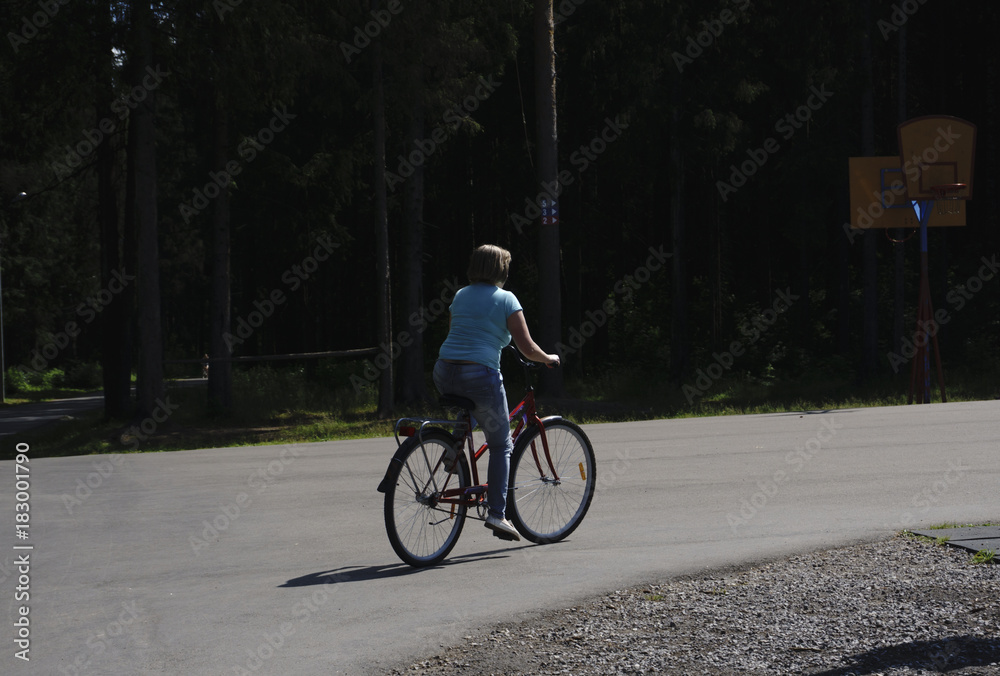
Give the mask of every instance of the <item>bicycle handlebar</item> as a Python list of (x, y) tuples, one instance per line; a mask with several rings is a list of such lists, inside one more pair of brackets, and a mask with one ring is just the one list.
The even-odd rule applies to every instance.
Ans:
[(513, 354), (524, 367), (529, 368), (556, 367), (561, 366), (561, 362), (551, 365), (539, 362), (536, 362), (526, 359), (513, 343), (504, 348), (510, 350)]

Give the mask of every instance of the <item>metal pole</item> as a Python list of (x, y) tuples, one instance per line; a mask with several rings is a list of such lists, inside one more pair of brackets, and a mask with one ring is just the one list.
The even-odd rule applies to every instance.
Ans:
[[(5, 366), (4, 353), (3, 330), (3, 312), (2, 289), (2, 246), (0, 246), (0, 404), (5, 403)], [(11, 200), (11, 204), (15, 204), (26, 198), (27, 194), (22, 191)], [(2, 238), (0, 238), (0, 244), (2, 244)]]
[[(922, 200), (913, 204), (920, 224), (920, 286), (917, 315), (917, 330), (914, 336), (917, 345), (911, 372), (911, 385), (908, 403), (913, 403), (914, 391), (917, 391), (917, 403), (930, 403), (931, 381), (931, 360), (930, 349), (933, 345), (936, 360), (937, 372), (942, 402), (947, 401), (946, 396), (937, 338), (938, 328), (935, 323), (929, 283), (928, 246), (928, 230), (929, 218), (935, 204), (934, 200)], [(933, 332), (927, 329), (933, 325)]]
[(3, 311), (2, 288), (2, 239), (0, 239), (0, 404), (5, 403), (5, 370), (4, 353), (3, 330)]

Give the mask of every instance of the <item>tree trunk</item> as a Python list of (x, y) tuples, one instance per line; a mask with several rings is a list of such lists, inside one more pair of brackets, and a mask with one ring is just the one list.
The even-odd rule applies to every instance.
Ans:
[[(232, 339), (226, 340), (231, 333), (231, 243), (229, 187), (225, 186), (213, 201), (212, 232), (212, 265), (210, 327), (210, 358), (223, 358), (227, 361), (210, 361), (208, 384), (208, 400), (210, 408), (224, 411), (232, 408), (232, 364), (228, 359), (232, 354)], [(213, 160), (214, 171), (223, 173), (229, 160), (228, 145), (229, 137), (228, 112), (225, 99), (221, 91), (216, 91), (214, 99)]]
[[(894, 258), (894, 291), (893, 314), (893, 335), (892, 348), (897, 354), (901, 354), (904, 336), (905, 292), (905, 246), (897, 240), (902, 240), (904, 236), (904, 229), (896, 229), (894, 233), (897, 242), (893, 244)], [(897, 34), (898, 46), (898, 89), (897, 93), (898, 107), (898, 121), (902, 124), (907, 118), (907, 52), (906, 43), (907, 33), (906, 24), (902, 24)], [(906, 375), (906, 369), (902, 369), (897, 372), (897, 377), (901, 378)]]
[[(552, 204), (548, 205), (548, 213), (543, 209), (539, 231), (538, 267), (540, 288), (539, 329), (539, 343), (542, 350), (553, 351), (561, 336), (561, 256), (558, 208), (558, 137), (556, 95), (556, 73), (554, 35), (554, 21), (552, 0), (535, 0), (534, 7), (536, 130), (537, 156), (537, 183), (539, 192), (550, 196)], [(544, 369), (541, 374), (539, 386), (541, 392), (550, 396), (562, 396), (564, 388), (562, 369)]]
[[(132, 112), (130, 118), (135, 134), (134, 158), (135, 206), (139, 257), (138, 276), (139, 365), (137, 379), (137, 406), (140, 415), (150, 416), (164, 395), (163, 366), (163, 344), (159, 272), (156, 154), (155, 139), (156, 91), (152, 90)], [(133, 54), (137, 67), (132, 69), (134, 87), (142, 87), (142, 79), (147, 68), (152, 68), (152, 30), (153, 16), (150, 4), (141, 0), (133, 0), (131, 8), (135, 43)]]
[(675, 80), (673, 87), (673, 110), (670, 121), (669, 142), (670, 222), (672, 260), (670, 374), (673, 380), (679, 380), (686, 375), (690, 367), (690, 347), (687, 316), (688, 310), (687, 304), (684, 199), (684, 158), (681, 143), (680, 121), (681, 115), (681, 86), (679, 80)]
[[(850, 215), (849, 189), (845, 186), (835, 192), (836, 215), (833, 221), (837, 264), (835, 281), (837, 305), (837, 324), (835, 350), (838, 355), (849, 359), (854, 353), (854, 347), (851, 340), (852, 304), (851, 297), (851, 269), (852, 249), (854, 238), (840, 229), (844, 222), (843, 215)], [(841, 146), (846, 147), (850, 144), (850, 132), (846, 116), (838, 116), (836, 123), (838, 139)]]
[[(401, 315), (404, 321), (415, 315), (420, 318), (424, 302), (423, 277), (423, 215), (424, 193), (424, 170), (422, 162), (405, 184), (403, 222), (405, 243), (402, 255), (406, 284)], [(401, 403), (411, 403), (425, 399), (427, 395), (424, 372), (424, 342), (420, 324), (407, 323), (407, 332), (410, 337), (410, 344), (402, 348), (399, 367), (399, 394)], [(411, 119), (410, 142), (407, 147), (412, 147), (412, 142), (424, 138), (424, 112), (421, 104), (415, 104)]]
[[(868, 380), (876, 375), (878, 364), (878, 302), (877, 235), (875, 230), (870, 229), (865, 232), (863, 239), (863, 284), (864, 312), (861, 369), (863, 379)], [(874, 133), (874, 96), (872, 62), (872, 50), (870, 29), (871, 5), (870, 0), (864, 0), (862, 4), (862, 19), (864, 23), (864, 31), (862, 43), (862, 62), (864, 85), (862, 96), (862, 154), (867, 157), (875, 155)]]
[[(131, 415), (131, 323), (135, 269), (134, 264), (125, 265), (125, 252), (123, 252), (115, 169), (117, 160), (116, 137), (108, 134), (96, 149), (98, 188), (98, 215), (101, 249), (101, 271), (102, 289), (121, 288), (118, 292), (112, 294), (106, 308), (101, 314), (101, 360), (105, 415), (109, 419), (125, 419)], [(109, 102), (113, 100), (111, 51), (110, 53), (112, 23), (108, 6), (102, 6), (96, 30), (98, 49), (95, 55), (95, 76), (97, 84), (97, 98), (95, 107), (99, 126)]]
[[(376, 282), (375, 289), (378, 318), (377, 323), (378, 341), (391, 354), (392, 334), (389, 254), (388, 245), (388, 216), (386, 176), (386, 149), (385, 110), (382, 71), (381, 40), (377, 37), (372, 43), (373, 71), (374, 163), (376, 258)], [(379, 397), (377, 415), (382, 418), (391, 417), (393, 409), (393, 370), (391, 362), (381, 369), (379, 379)], [(371, 0), (372, 12), (378, 12), (380, 4), (378, 0)]]

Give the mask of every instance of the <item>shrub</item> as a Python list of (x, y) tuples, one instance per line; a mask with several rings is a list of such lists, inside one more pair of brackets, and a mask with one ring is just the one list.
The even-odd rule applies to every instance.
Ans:
[(89, 390), (100, 389), (103, 385), (102, 370), (100, 365), (96, 363), (78, 363), (70, 368), (66, 373), (64, 380), (64, 386), (71, 388)]
[(41, 385), (43, 389), (56, 389), (64, 386), (66, 377), (65, 372), (61, 369), (56, 368), (45, 371), (42, 375), (42, 380)]
[(22, 368), (18, 367), (11, 367), (6, 370), (5, 381), (8, 391), (14, 393), (23, 393), (29, 391), (30, 387), (28, 376)]

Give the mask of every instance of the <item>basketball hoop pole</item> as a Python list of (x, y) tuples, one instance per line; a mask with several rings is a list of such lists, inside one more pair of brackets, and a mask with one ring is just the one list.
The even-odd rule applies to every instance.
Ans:
[[(901, 206), (912, 205), (913, 213), (903, 210), (901, 219), (910, 223), (909, 227), (919, 226), (920, 236), (920, 285), (909, 397), (909, 403), (913, 403), (915, 392), (919, 403), (929, 403), (931, 396), (931, 344), (937, 361), (936, 368), (942, 403), (946, 398), (938, 340), (939, 324), (932, 308), (929, 277), (928, 252), (928, 227), (965, 226), (965, 203), (973, 198), (976, 138), (976, 126), (970, 122), (950, 115), (926, 115), (902, 122), (897, 127), (899, 165), (886, 163), (886, 167), (900, 172), (901, 192), (892, 191), (898, 195), (906, 195)], [(865, 201), (857, 188), (864, 182), (864, 176), (854, 179), (852, 174), (852, 186), (858, 194), (853, 201)], [(862, 208), (857, 220), (863, 215), (874, 222), (875, 216)], [(865, 168), (852, 158), (853, 165)], [(852, 200), (852, 212), (856, 206)]]
[(942, 402), (946, 402), (946, 398), (936, 327), (932, 334), (928, 329), (935, 320), (932, 306), (929, 281), (928, 248), (928, 221), (934, 206), (934, 200), (922, 200), (913, 203), (920, 224), (920, 285), (917, 316), (917, 330), (915, 334), (916, 350), (911, 370), (911, 381), (908, 404), (913, 404), (915, 389), (918, 395), (918, 403), (930, 403), (931, 390), (930, 375), (930, 355), (927, 344), (932, 340), (935, 357)]

